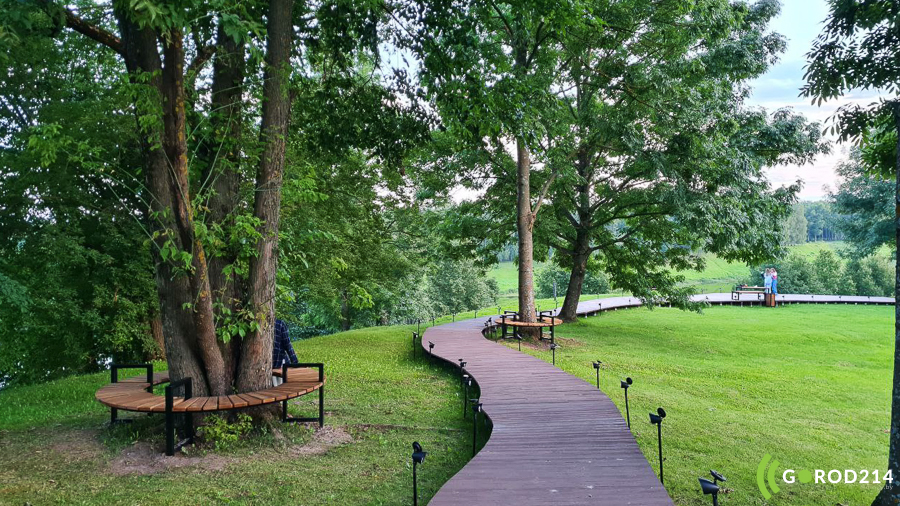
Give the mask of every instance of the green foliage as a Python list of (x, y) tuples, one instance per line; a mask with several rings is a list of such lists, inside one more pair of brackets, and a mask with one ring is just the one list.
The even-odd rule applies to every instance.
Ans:
[(860, 255), (870, 255), (883, 245), (894, 242), (896, 224), (894, 222), (896, 188), (894, 182), (872, 173), (862, 160), (859, 151), (854, 151), (849, 159), (838, 166), (836, 172), (841, 179), (835, 191), (829, 194), (835, 210), (839, 215), (838, 226)]
[[(570, 279), (570, 273), (552, 264), (548, 264), (537, 271), (535, 279), (535, 293), (537, 298), (550, 298), (554, 297), (554, 287), (559, 298), (565, 295)], [(588, 271), (583, 282), (582, 289), (582, 293), (587, 294), (604, 294), (610, 292), (610, 286), (609, 281), (605, 273), (601, 271)]]
[(786, 220), (783, 225), (782, 234), (783, 232), (782, 241), (785, 245), (794, 245), (806, 242), (808, 237), (808, 228), (809, 224), (802, 206), (794, 204), (792, 208), (791, 214)]
[[(856, 0), (834, 0), (823, 30), (814, 42), (808, 56), (810, 63), (806, 70), (807, 83), (802, 90), (802, 94), (813, 99), (817, 103), (836, 98), (856, 89), (876, 89), (895, 95), (900, 87), (900, 69), (896, 64), (900, 56), (900, 35), (896, 28), (896, 20), (900, 13), (896, 2), (889, 0), (862, 1)], [(865, 108), (853, 103), (841, 107), (833, 118), (832, 131), (840, 136), (841, 140), (859, 140), (871, 132), (876, 125), (891, 125), (895, 133), (898, 126), (896, 119), (900, 117), (897, 99), (875, 101)], [(872, 168), (884, 176), (892, 176), (897, 168), (893, 163)], [(882, 131), (881, 137), (888, 132)]]
[(238, 413), (234, 421), (230, 421), (224, 416), (209, 416), (204, 419), (204, 424), (198, 430), (198, 435), (202, 437), (205, 442), (212, 444), (217, 451), (227, 451), (233, 449), (240, 440), (248, 435), (253, 428), (253, 422), (251, 417), (244, 413)]

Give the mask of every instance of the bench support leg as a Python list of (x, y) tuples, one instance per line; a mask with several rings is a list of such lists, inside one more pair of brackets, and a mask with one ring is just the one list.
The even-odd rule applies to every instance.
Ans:
[(282, 421), (286, 423), (289, 422), (298, 422), (302, 423), (307, 422), (317, 422), (320, 428), (324, 426), (324, 385), (318, 389), (319, 402), (318, 411), (318, 417), (292, 417), (288, 416), (287, 405), (288, 400), (282, 401)]

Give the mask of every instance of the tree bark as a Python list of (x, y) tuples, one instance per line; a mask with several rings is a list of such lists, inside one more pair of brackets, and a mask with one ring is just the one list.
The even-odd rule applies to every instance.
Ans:
[(580, 299), (587, 270), (587, 264), (590, 254), (589, 235), (579, 229), (577, 236), (575, 253), (572, 257), (573, 266), (572, 267), (564, 301), (560, 311), (560, 318), (565, 321), (575, 321), (577, 318), (577, 307)]
[[(591, 254), (591, 230), (592, 222), (590, 197), (591, 179), (590, 161), (587, 152), (583, 149), (578, 152), (576, 163), (576, 170), (581, 179), (576, 188), (578, 222), (575, 226), (576, 233), (574, 242), (571, 246), (572, 256), (572, 268), (564, 302), (560, 312), (560, 318), (566, 321), (573, 321), (577, 319), (577, 309), (587, 271), (587, 263)], [(580, 90), (578, 94), (580, 104)]]
[(170, 168), (170, 193), (173, 198), (176, 230), (181, 240), (182, 248), (191, 247), (191, 270), (187, 272), (192, 298), (191, 312), (200, 356), (204, 364), (210, 395), (225, 395), (229, 393), (224, 374), (224, 364), (217, 340), (205, 249), (194, 231), (194, 221), (189, 182), (186, 135), (184, 76), (184, 51), (181, 31), (173, 30), (166, 35), (164, 46), (164, 65), (162, 75), (162, 86), (164, 102), (164, 147)]
[[(171, 211), (174, 207), (168, 157), (162, 146), (165, 141), (163, 131), (142, 132), (142, 149), (144, 161), (145, 183), (150, 194), (150, 229), (155, 235), (154, 241), (155, 247), (151, 248), (168, 368), (173, 380), (191, 376), (194, 381), (194, 393), (199, 396), (206, 395), (209, 391), (205, 369), (199, 358), (193, 319), (191, 313), (183, 308), (193, 302), (189, 280), (184, 276), (179, 276), (174, 272), (171, 264), (160, 256), (159, 250), (169, 238), (178, 247), (182, 247), (179, 235), (169, 236), (169, 231), (176, 229)], [(146, 72), (151, 76), (148, 84), (153, 93), (160, 93), (160, 104), (162, 100), (162, 61), (157, 49), (157, 35), (148, 28), (140, 28), (130, 20), (127, 13), (119, 12), (119, 24), (124, 46), (126, 67), (132, 77)]]
[(517, 223), (519, 258), (518, 280), (519, 318), (526, 322), (536, 322), (534, 286), (533, 281), (533, 232), (534, 216), (532, 212), (530, 194), (530, 154), (524, 140), (520, 138), (516, 141), (517, 151)]
[(241, 357), (236, 384), (239, 391), (249, 391), (268, 387), (272, 385), (271, 366), (273, 338), (275, 290), (277, 267), (277, 252), (282, 180), (285, 160), (286, 138), (290, 115), (290, 98), (289, 87), (293, 0), (270, 0), (267, 24), (268, 34), (261, 131), (264, 148), (257, 173), (254, 209), (254, 215), (262, 221), (262, 237), (257, 244), (257, 255), (251, 259), (249, 281), (250, 306), (256, 315), (259, 326), (258, 330), (249, 334), (242, 344)]
[[(240, 205), (240, 141), (243, 130), (242, 99), (245, 70), (245, 45), (228, 36), (220, 18), (217, 34), (217, 47), (213, 64), (213, 74), (210, 114), (211, 133), (198, 149), (198, 157), (206, 162), (202, 181), (208, 186), (209, 196), (207, 200), (207, 222), (221, 225), (226, 229), (233, 224), (233, 218)], [(209, 281), (213, 297), (234, 314), (241, 310), (245, 297), (245, 291), (242, 283), (234, 277), (225, 275), (225, 268), (238, 262), (236, 251), (226, 251), (209, 258)], [(232, 385), (237, 372), (237, 361), (240, 354), (241, 336), (232, 336), (229, 342), (218, 341), (224, 364), (225, 383)]]

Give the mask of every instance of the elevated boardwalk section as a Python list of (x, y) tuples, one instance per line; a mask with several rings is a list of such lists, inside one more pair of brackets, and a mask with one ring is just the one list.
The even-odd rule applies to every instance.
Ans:
[[(429, 504), (433, 506), (470, 505), (488, 506), (497, 505), (525, 506), (538, 505), (628, 505), (651, 506), (673, 504), (627, 427), (626, 422), (612, 401), (594, 386), (541, 360), (489, 340), (482, 336), (488, 316), (432, 327), (422, 335), (422, 343), (427, 351), (429, 341), (434, 343), (433, 355), (457, 366), (461, 358), (467, 362), (466, 370), (478, 383), (485, 414), (492, 420), (493, 431), (487, 443), (471, 461), (442, 487)], [(777, 296), (777, 303), (894, 304), (894, 298), (787, 294)], [(640, 300), (633, 297), (615, 297), (579, 303), (578, 315), (589, 316), (603, 311), (642, 306)], [(748, 305), (762, 304), (761, 297), (749, 294), (733, 299), (730, 293), (698, 294), (695, 299), (715, 304)]]

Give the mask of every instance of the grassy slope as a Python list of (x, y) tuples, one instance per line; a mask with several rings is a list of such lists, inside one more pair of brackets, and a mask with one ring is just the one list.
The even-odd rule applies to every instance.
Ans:
[[(411, 483), (410, 453), (412, 441), (419, 440), (430, 454), (419, 472), (420, 497), (426, 500), (469, 459), (471, 450), (471, 424), (462, 420), (457, 376), (450, 370), (412, 359), (409, 326), (366, 329), (307, 340), (295, 346), (301, 361), (325, 361), (328, 380), (326, 395), (326, 425), (345, 429), (355, 440), (319, 456), (276, 457), (280, 453), (309, 441), (313, 434), (307, 428), (277, 424), (281, 437), (266, 432), (247, 438), (231, 451), (213, 453), (230, 461), (223, 471), (207, 472), (187, 468), (172, 470), (149, 476), (115, 476), (109, 473), (109, 462), (134, 441), (151, 441), (161, 448), (161, 417), (140, 416), (138, 423), (109, 430), (103, 427), (109, 413), (93, 400), (94, 391), (108, 380), (107, 374), (76, 377), (36, 386), (9, 389), (0, 393), (0, 491), (0, 504), (125, 503), (129, 504), (284, 503), (301, 504), (400, 504), (410, 501)], [(316, 401), (311, 397), (292, 406), (294, 414), (314, 414)]]
[[(729, 292), (737, 282), (745, 280), (749, 274), (749, 268), (741, 262), (729, 262), (707, 253), (703, 255), (707, 266), (702, 272), (692, 271), (682, 271), (678, 273), (683, 275), (687, 284), (696, 285), (701, 292)], [(517, 294), (517, 268), (514, 262), (502, 262), (495, 266), (488, 274), (497, 281), (501, 296), (507, 296)], [(808, 257), (813, 257), (820, 251), (824, 249), (836, 250), (846, 244), (842, 242), (813, 242), (788, 247), (791, 252), (801, 254)]]
[[(625, 406), (619, 380), (631, 375), (635, 383), (629, 393), (632, 421), (638, 442), (653, 467), (657, 469), (657, 437), (646, 415), (661, 405), (670, 413), (663, 426), (666, 486), (678, 505), (704, 505), (710, 502), (699, 493), (697, 478), (716, 468), (728, 478), (729, 493), (722, 502), (731, 506), (766, 505), (755, 483), (756, 466), (766, 451), (781, 462), (779, 474), (785, 469), (884, 469), (887, 448), (891, 374), (892, 308), (871, 306), (829, 306), (797, 305), (778, 308), (709, 308), (701, 315), (670, 309), (635, 309), (609, 313), (562, 327), (556, 335), (568, 338), (557, 353), (557, 363), (563, 370), (595, 383), (591, 360), (601, 359), (609, 367), (601, 372), (601, 388), (612, 397), (624, 414)], [(877, 491), (874, 485), (783, 485), (775, 503), (803, 506), (868, 505)], [(529, 350), (532, 354), (550, 361), (548, 351)]]

